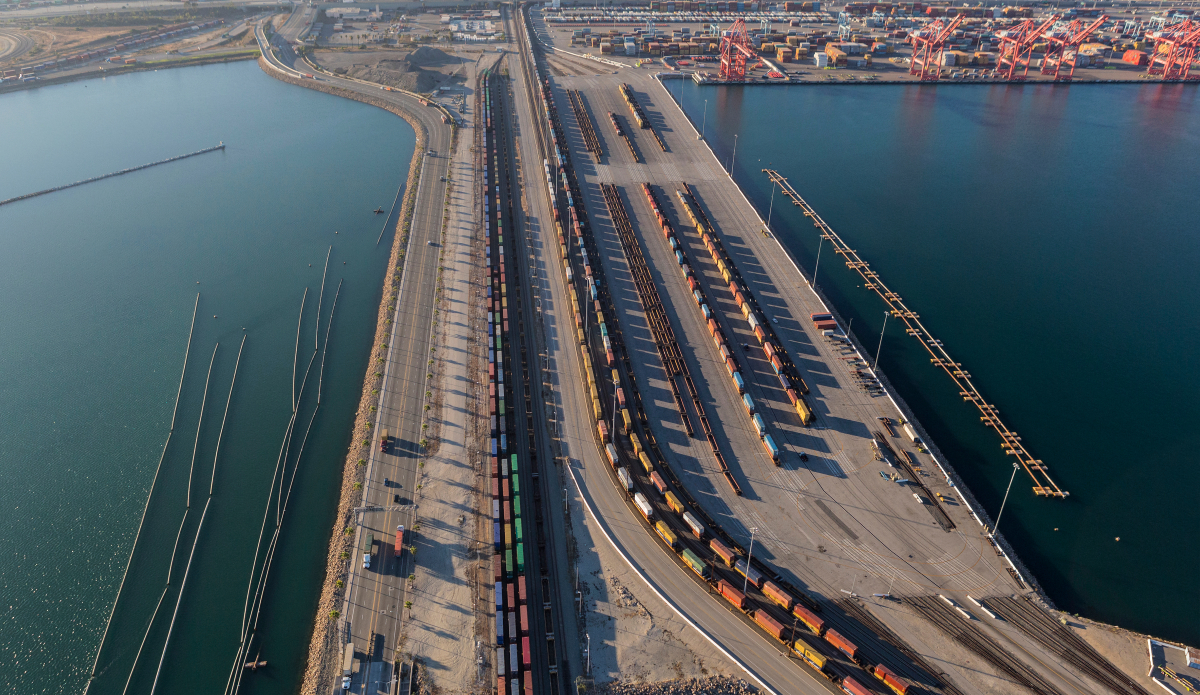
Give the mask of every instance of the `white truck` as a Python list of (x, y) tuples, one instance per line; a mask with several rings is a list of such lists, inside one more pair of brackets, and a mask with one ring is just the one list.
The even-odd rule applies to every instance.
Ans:
[(341, 683), (342, 690), (349, 690), (351, 686), (353, 664), (354, 660), (354, 646), (353, 641), (345, 644), (343, 661), (342, 684)]
[(363, 569), (370, 569), (371, 557), (373, 553), (374, 541), (374, 537), (373, 533), (367, 533), (363, 547)]

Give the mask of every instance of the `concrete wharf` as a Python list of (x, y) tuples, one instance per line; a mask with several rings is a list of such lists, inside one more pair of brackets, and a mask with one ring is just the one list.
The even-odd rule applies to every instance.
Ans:
[(998, 409), (984, 398), (961, 363), (953, 361), (941, 340), (935, 338), (921, 322), (918, 314), (908, 307), (899, 294), (889, 288), (880, 277), (821, 217), (800, 195), (780, 173), (771, 169), (763, 169), (773, 183), (779, 185), (782, 192), (811, 219), (820, 232), (823, 239), (829, 241), (837, 254), (845, 258), (846, 266), (863, 277), (865, 288), (875, 291), (887, 305), (891, 315), (905, 323), (907, 334), (917, 338), (929, 354), (933, 365), (941, 368), (955, 383), (963, 400), (973, 403), (980, 411), (982, 423), (993, 429), (1000, 435), (1005, 454), (1014, 456), (1034, 481), (1033, 492), (1037, 495), (1064, 499), (1070, 494), (1063, 490), (1051, 479), (1043, 462), (1033, 457), (1023, 444), (1020, 437), (1001, 420)]

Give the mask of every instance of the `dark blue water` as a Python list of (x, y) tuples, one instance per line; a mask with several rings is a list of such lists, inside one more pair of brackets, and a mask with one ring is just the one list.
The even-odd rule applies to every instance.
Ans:
[[(1200, 471), (1195, 454), (1200, 378), (1194, 364), (1200, 328), (1200, 199), (1195, 190), (1200, 148), (1200, 91), (1182, 85), (971, 86), (702, 87), (676, 80), (668, 84), (697, 124), (707, 108), (707, 136), (726, 164), (736, 143), (735, 177), (766, 218), (772, 187), (761, 168), (776, 168), (919, 315), (923, 323), (971, 373), (976, 384), (1070, 497), (1064, 501), (1034, 497), (1027, 473), (1018, 473), (1000, 528), (1061, 609), (1164, 637), (1200, 645), (1200, 593), (1196, 589), (1195, 529), (1200, 525)], [(881, 366), (993, 518), (1009, 482), (1012, 461), (945, 374), (931, 365), (924, 349), (890, 322), (883, 339)], [(825, 245), (817, 280), (866, 345), (878, 342), (885, 306)], [(775, 195), (772, 226), (804, 268), (812, 271), (818, 250), (817, 232), (781, 195)]]
[[(413, 153), (414, 133), (404, 121), (378, 109), (276, 82), (249, 62), (120, 76), (14, 93), (0, 98), (4, 140), (0, 165), (0, 199), (224, 143), (229, 149), (0, 207), (0, 483), (1, 691), (78, 694), (85, 686), (169, 431), (196, 294), (202, 293), (178, 417), (122, 599), (91, 693), (121, 693), (163, 586), (192, 481), (192, 499), (168, 591), (128, 691), (148, 693), (163, 657), (157, 693), (222, 692), (235, 658), (252, 564), (282, 441), (292, 414), (293, 366), (302, 294), (308, 288), (300, 339), (298, 385), (317, 338), (323, 351), (337, 282), (343, 281), (328, 341), (320, 408), (316, 409), (317, 363), (299, 405), (299, 434), (312, 423), (302, 458), (298, 434), (286, 462), (289, 479), (298, 467), (253, 647), (271, 666), (248, 678), (242, 692), (294, 693), (307, 648), (351, 427), (369, 354), (391, 235), (375, 245), (384, 220), (370, 211), (391, 205)], [(213, 494), (165, 658), (163, 646), (211, 483)], [(246, 339), (219, 453), (216, 444), (242, 336)], [(331, 245), (330, 267), (317, 325), (322, 272)], [(218, 343), (208, 395), (200, 423), (208, 364)], [(275, 529), (275, 501), (270, 506), (267, 538)]]

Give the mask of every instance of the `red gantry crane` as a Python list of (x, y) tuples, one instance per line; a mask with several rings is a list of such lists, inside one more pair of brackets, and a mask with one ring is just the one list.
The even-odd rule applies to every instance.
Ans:
[[(1048, 43), (1042, 66), (1042, 74), (1054, 74), (1054, 82), (1068, 82), (1072, 80), (1079, 48), (1088, 38), (1093, 33), (1110, 18), (1106, 15), (1102, 15), (1086, 27), (1081, 20), (1074, 20), (1062, 31), (1044, 35)], [(1064, 66), (1070, 66), (1064, 75)]]
[(910, 75), (920, 75), (920, 81), (939, 81), (946, 41), (964, 19), (964, 15), (958, 15), (947, 25), (940, 19), (927, 27), (910, 35), (913, 50), (910, 68)]
[(1061, 17), (1054, 15), (1040, 25), (1036, 24), (1035, 20), (1028, 19), (1002, 33), (1000, 37), (1000, 50), (997, 62), (996, 73), (1005, 80), (1021, 82), (1026, 79), (1033, 50), (1033, 45), (1045, 35)]
[(719, 72), (719, 78), (724, 81), (744, 81), (746, 76), (746, 66), (747, 58), (753, 59), (757, 58), (750, 41), (744, 20), (739, 18), (721, 39), (721, 64)]
[(1200, 23), (1189, 19), (1165, 29), (1152, 37), (1156, 45), (1150, 59), (1147, 75), (1161, 75), (1163, 80), (1192, 81), (1200, 81), (1200, 75), (1190, 76), (1190, 69), (1197, 56), (1197, 52), (1200, 47)]

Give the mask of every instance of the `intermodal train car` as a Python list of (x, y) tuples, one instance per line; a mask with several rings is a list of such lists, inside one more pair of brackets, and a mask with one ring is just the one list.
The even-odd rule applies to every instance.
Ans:
[(798, 604), (793, 606), (792, 614), (808, 627), (816, 636), (822, 636), (825, 631), (825, 624), (823, 620), (814, 613), (802, 606)]
[(780, 623), (769, 615), (765, 610), (760, 609), (753, 612), (753, 618), (757, 624), (778, 640), (784, 641), (784, 635), (785, 627)]
[(627, 492), (633, 490), (633, 481), (626, 468), (624, 467), (618, 467), (617, 472), (618, 477), (623, 487)]
[(647, 520), (652, 519), (654, 513), (653, 508), (642, 493), (636, 493), (634, 496), (634, 502), (639, 510)]
[(654, 467), (650, 459), (647, 454), (643, 450), (638, 456), (638, 458), (647, 473), (654, 472)]
[(762, 590), (764, 594), (775, 603), (781, 606), (786, 610), (790, 610), (794, 604), (794, 599), (789, 593), (783, 590), (770, 581), (766, 581), (763, 586)]
[(637, 434), (633, 432), (630, 432), (629, 435), (630, 442), (635, 455), (640, 455), (643, 450), (640, 440)]
[(726, 580), (720, 579), (717, 583), (718, 592), (727, 600), (740, 610), (745, 610), (746, 599), (745, 595)]
[(814, 650), (802, 640), (796, 640), (793, 645), (792, 649), (802, 661), (812, 668), (828, 678), (833, 676), (826, 668), (828, 661), (827, 657)]
[(697, 556), (689, 549), (684, 549), (681, 554), (682, 559), (693, 571), (703, 578), (708, 578), (710, 571), (708, 565)]
[(650, 480), (655, 487), (661, 494), (667, 492), (667, 486), (659, 474), (655, 471), (650, 473)]
[(760, 572), (748, 565), (744, 559), (737, 559), (733, 565), (734, 569), (740, 574), (747, 578), (750, 583), (759, 588), (763, 586), (764, 578)]
[(774, 441), (772, 436), (768, 434), (764, 434), (762, 438), (763, 445), (773, 462), (779, 463), (780, 458), (780, 450)]
[(613, 445), (611, 443), (607, 444), (605, 449), (610, 463), (615, 469), (619, 464), (619, 459), (617, 451)]
[(679, 499), (675, 496), (673, 492), (667, 491), (664, 495), (666, 501), (671, 510), (678, 514), (685, 513), (686, 509)]
[(667, 526), (665, 522), (660, 520), (655, 525), (655, 529), (659, 536), (673, 549), (678, 548), (678, 536)]
[(734, 551), (730, 549), (717, 539), (713, 538), (709, 544), (710, 549), (728, 566), (732, 566), (739, 556)]
[(689, 512), (684, 512), (683, 519), (689, 528), (693, 536), (698, 539), (702, 539), (707, 534), (707, 530), (703, 524), (693, 515)]
[(883, 682), (888, 688), (898, 695), (907, 695), (909, 688), (909, 684), (884, 665), (879, 664), (870, 669), (872, 673), (878, 680)]
[(850, 695), (873, 695), (873, 693), (853, 678), (853, 677), (848, 676), (841, 682), (841, 689)]
[(828, 629), (823, 636), (825, 640), (848, 656), (851, 660), (855, 660), (857, 655), (857, 646), (841, 635), (836, 630)]

